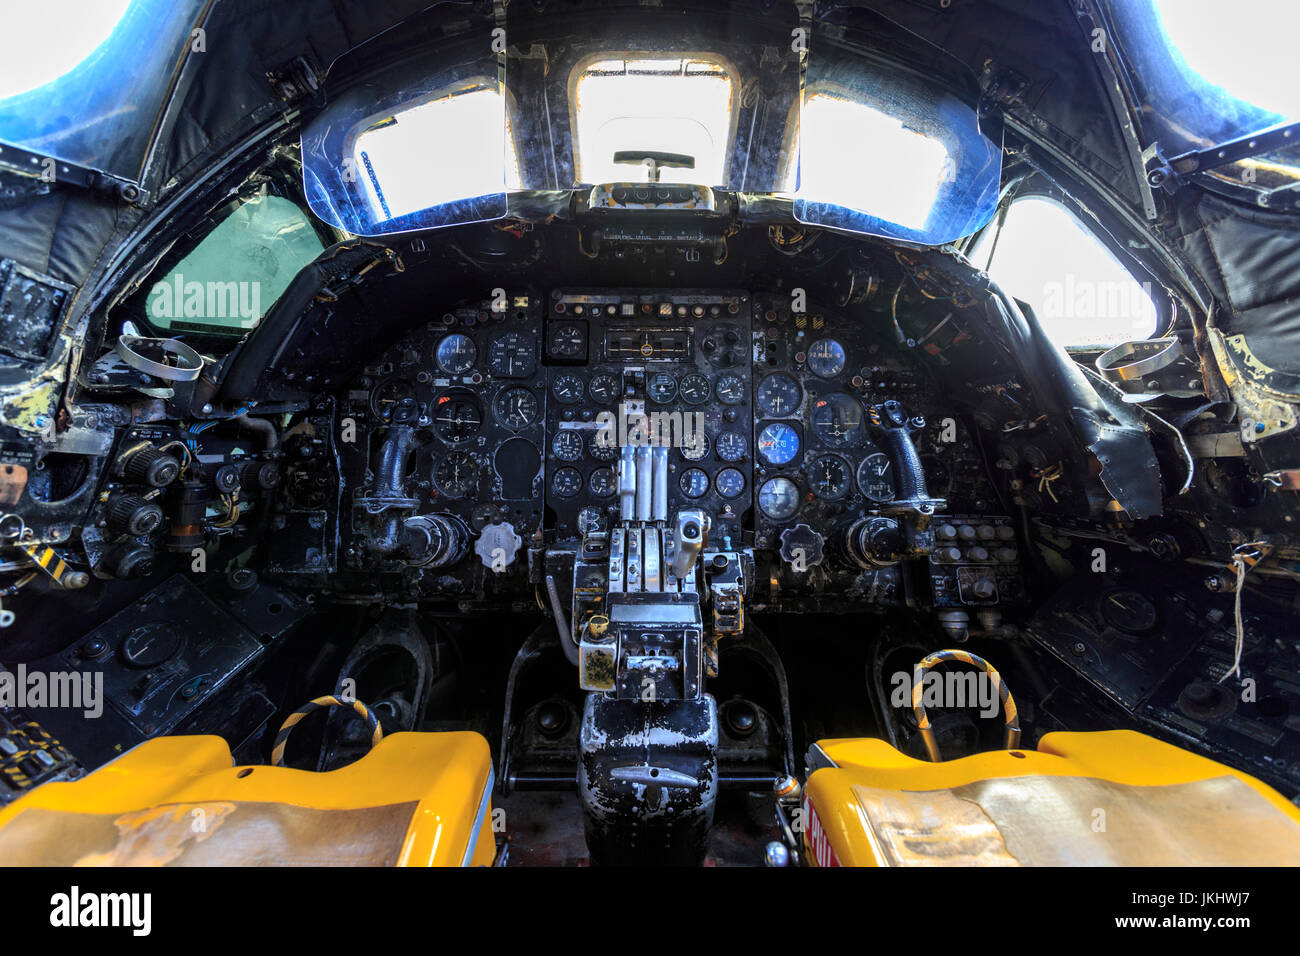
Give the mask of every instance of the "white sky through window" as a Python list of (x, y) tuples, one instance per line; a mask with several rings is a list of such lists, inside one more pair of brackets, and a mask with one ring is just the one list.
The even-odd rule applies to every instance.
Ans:
[(358, 174), (380, 220), (395, 218), (452, 201), (504, 192), (508, 158), (513, 160), (514, 181), (518, 181), (517, 157), (513, 156), (500, 92), (490, 89), (480, 89), (440, 98), (397, 113), (395, 122), (365, 131), (358, 138), (354, 155)]
[[(1108, 346), (1149, 337), (1156, 331), (1158, 316), (1149, 293), (1091, 233), (1064, 207), (1048, 198), (1028, 197), (1012, 202), (995, 249), (989, 275), (1011, 295), (1032, 305), (1047, 336), (1062, 346)], [(996, 222), (982, 236), (969, 256), (976, 267), (985, 269)]]
[(936, 139), (906, 128), (900, 120), (863, 103), (826, 93), (812, 93), (805, 98), (800, 119), (800, 183), (797, 195), (810, 201), (831, 202), (909, 229), (923, 230), (944, 182), (953, 175), (946, 147)]
[(130, 4), (130, 0), (43, 0), (37, 3), (5, 3), (0, 16), (4, 26), (0, 30), (0, 100), (39, 87), (67, 73), (89, 56), (111, 33)]
[(1191, 69), (1236, 98), (1291, 119), (1300, 118), (1300, 84), (1295, 83), (1295, 40), (1300, 23), (1300, 3), (1288, 0), (1235, 0), (1226, 6), (1221, 0), (1157, 0), (1156, 8), (1171, 46), (1179, 52)]
[(726, 155), (730, 137), (733, 87), (730, 75), (716, 63), (675, 59), (602, 60), (587, 67), (575, 83), (575, 150), (578, 181), (589, 184), (620, 181), (644, 181), (645, 168), (612, 162), (615, 152), (629, 150), (669, 152), (694, 156), (694, 169), (661, 167), (660, 182), (718, 186), (726, 183)]

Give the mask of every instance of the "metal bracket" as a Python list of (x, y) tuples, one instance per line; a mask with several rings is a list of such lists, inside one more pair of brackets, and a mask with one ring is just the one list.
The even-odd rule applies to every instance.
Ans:
[(1278, 126), (1223, 142), (1206, 149), (1188, 151), (1167, 160), (1158, 142), (1151, 144), (1143, 153), (1148, 184), (1172, 193), (1186, 184), (1189, 176), (1207, 172), (1278, 149), (1300, 145), (1300, 122)]
[(68, 184), (102, 194), (119, 201), (143, 207), (148, 201), (150, 195), (136, 182), (113, 176), (100, 170), (65, 161), (8, 144), (0, 144), (0, 168), (6, 169), (24, 177), (40, 179), (55, 184)]
[(978, 106), (978, 114), (982, 117), (991, 116), (996, 109), (1007, 110), (1023, 105), (1022, 97), (1029, 84), (1028, 78), (1009, 68), (997, 68), (992, 65), (986, 65), (985, 70), (979, 81), (982, 88), (982, 92)]
[(1173, 158), (1169, 164), (1177, 174), (1184, 176), (1208, 171), (1281, 148), (1300, 145), (1300, 122), (1277, 126), (1221, 143), (1207, 149), (1189, 151)]
[(319, 74), (313, 65), (305, 56), (299, 55), (278, 69), (267, 73), (267, 78), (280, 98), (286, 102), (290, 102), (313, 95), (320, 90)]

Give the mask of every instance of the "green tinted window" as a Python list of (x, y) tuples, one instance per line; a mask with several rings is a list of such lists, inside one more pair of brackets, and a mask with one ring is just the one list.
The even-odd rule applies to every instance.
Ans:
[(264, 195), (245, 202), (214, 228), (171, 272), (152, 287), (146, 301), (147, 320), (156, 327), (173, 331), (240, 332), (254, 327), (302, 267), (314, 259), (324, 247), (304, 212), (288, 199)]

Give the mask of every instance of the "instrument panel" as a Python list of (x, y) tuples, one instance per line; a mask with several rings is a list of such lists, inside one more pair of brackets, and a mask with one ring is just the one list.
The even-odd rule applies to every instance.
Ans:
[(739, 546), (743, 519), (752, 501), (752, 405), (749, 295), (742, 291), (632, 290), (557, 290), (551, 293), (546, 323), (547, 461), (547, 496), (559, 537), (607, 527), (618, 511), (617, 479), (620, 448), (649, 444), (665, 450), (669, 512), (698, 507), (713, 517), (715, 541)]
[(759, 296), (753, 304), (755, 422), (754, 427), (756, 508), (754, 517), (755, 545), (760, 548), (779, 547), (781, 530), (798, 521), (826, 535), (833, 527), (893, 501), (897, 494), (895, 464), (878, 442), (879, 423), (872, 420), (872, 408), (896, 400), (925, 423), (913, 434), (932, 496), (959, 500), (973, 512), (994, 509), (997, 499), (961, 420), (943, 415), (943, 401), (926, 370), (878, 328), (817, 307), (796, 311), (789, 296)]
[(537, 334), (541, 307), (537, 298), (522, 295), (454, 309), (413, 331), (366, 368), (362, 387), (349, 391), (343, 416), (367, 422), (366, 440), (340, 443), (340, 457), (346, 484), (368, 500), (375, 497), (374, 473), (386, 429), (405, 413), (415, 427), (418, 444), (404, 467), (408, 494), (417, 501), (419, 510), (453, 514), (478, 531), (491, 522), (507, 521), (521, 535), (542, 526), (545, 479), (540, 449), (545, 440), (546, 394), (537, 386), (542, 348)]
[(962, 422), (942, 415), (942, 398), (925, 368), (875, 324), (824, 309), (794, 310), (789, 296), (732, 290), (557, 289), (543, 295), (521, 293), (460, 306), (412, 330), (367, 367), (363, 379), (347, 393), (343, 414), (367, 425), (357, 442), (339, 444), (344, 483), (366, 510), (362, 525), (397, 492), (381, 487), (383, 437), (398, 419), (415, 425), (415, 447), (402, 471), (406, 507), (456, 516), (475, 531), (505, 522), (522, 540), (542, 531), (559, 541), (610, 527), (620, 512), (619, 461), (624, 446), (652, 446), (666, 471), (668, 513), (697, 508), (710, 516), (715, 546), (778, 550), (784, 530), (803, 524), (825, 537), (896, 498), (896, 464), (881, 446), (872, 408), (893, 400), (927, 421), (913, 433), (932, 495), (971, 515), (996, 509), (996, 499)]

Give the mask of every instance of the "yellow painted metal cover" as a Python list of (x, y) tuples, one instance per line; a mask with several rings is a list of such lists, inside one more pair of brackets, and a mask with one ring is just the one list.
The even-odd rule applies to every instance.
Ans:
[(1082, 865), (1300, 865), (1300, 809), (1267, 785), (1238, 771), (1134, 731), (1045, 734), (1036, 750), (994, 751), (935, 764), (906, 757), (881, 739), (829, 740), (817, 745), (834, 765), (813, 772), (804, 790), (804, 836), (808, 859), (819, 865), (955, 866)]
[(493, 778), (488, 742), (475, 732), (396, 733), (384, 738), (365, 757), (341, 769), (323, 773), (268, 766), (235, 767), (226, 741), (214, 736), (161, 737), (146, 742), (79, 781), (48, 783), (0, 811), (0, 864), (73, 866), (330, 865), (440, 866), (490, 865), (495, 855), (490, 801)]

